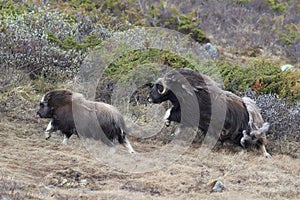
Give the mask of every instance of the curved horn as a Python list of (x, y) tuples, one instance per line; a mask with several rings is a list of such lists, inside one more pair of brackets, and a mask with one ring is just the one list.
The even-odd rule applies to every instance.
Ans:
[(160, 81), (160, 82), (163, 87), (162, 93), (159, 89), (158, 92), (158, 93), (162, 95), (163, 94), (165, 94), (167, 90), (167, 86), (163, 80)]

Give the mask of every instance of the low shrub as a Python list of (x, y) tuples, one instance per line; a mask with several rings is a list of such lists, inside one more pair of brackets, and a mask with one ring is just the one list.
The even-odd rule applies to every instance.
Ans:
[(258, 94), (276, 94), (282, 98), (287, 98), (291, 100), (300, 100), (300, 80), (299, 82), (300, 72), (298, 71), (293, 72), (289, 71), (282, 72), (278, 64), (270, 61), (254, 59), (249, 61), (245, 66), (235, 65), (231, 65), (225, 62), (219, 62), (218, 65), (221, 74), (224, 79), (224, 83), (225, 89), (233, 92), (239, 94), (245, 90), (250, 88)]
[(248, 89), (245, 93), (246, 96), (253, 98), (260, 109), (264, 120), (270, 123), (270, 129), (267, 135), (267, 139), (270, 141), (268, 147), (273, 154), (280, 153), (290, 155), (293, 157), (300, 157), (299, 145), (300, 141), (300, 101), (296, 102), (292, 102), (285, 99), (280, 98), (276, 95), (272, 94), (268, 94), (258, 95), (254, 92)]
[[(0, 38), (1, 42), (0, 51), (0, 90), (4, 90), (9, 87), (15, 86), (28, 75), (32, 78), (39, 78), (36, 76), (41, 76), (51, 83), (67, 80), (73, 77), (84, 58), (87, 51), (100, 43), (104, 39), (112, 34), (100, 24), (94, 23), (89, 17), (78, 14), (72, 17), (68, 14), (58, 12), (46, 6), (37, 6), (29, 4), (21, 4), (25, 7), (16, 7), (9, 1), (0, 6)], [(11, 12), (6, 11), (11, 9)]]

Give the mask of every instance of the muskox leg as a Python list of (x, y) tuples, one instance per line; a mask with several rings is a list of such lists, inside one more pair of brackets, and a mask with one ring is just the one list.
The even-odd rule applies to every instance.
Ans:
[(63, 145), (67, 145), (68, 139), (69, 139), (64, 133), (63, 135), (63, 139), (62, 143)]
[(130, 143), (128, 139), (126, 138), (128, 137), (125, 137), (123, 143), (123, 144), (127, 149), (129, 152), (129, 153), (134, 154), (135, 152)]
[[(267, 158), (273, 157), (267, 152), (265, 145), (265, 139), (260, 135), (263, 134), (258, 131), (252, 131), (249, 136), (246, 131), (245, 129), (243, 132), (243, 136), (240, 141), (241, 145), (245, 148), (246, 148), (245, 144), (254, 145), (258, 145), (259, 149), (263, 155)], [(259, 138), (255, 137), (258, 136), (259, 136)]]
[(54, 130), (53, 121), (51, 120), (48, 125), (44, 133), (45, 135), (45, 139), (48, 140), (51, 136), (51, 132)]
[(176, 137), (178, 134), (179, 136), (179, 134), (181, 131), (182, 127), (180, 126), (179, 126), (175, 129), (174, 133), (171, 134), (172, 137)]
[(67, 145), (69, 139), (73, 133), (74, 132), (62, 132), (63, 136), (63, 140), (62, 143), (63, 145)]
[(246, 139), (247, 135), (246, 130), (243, 130), (243, 136), (240, 141), (240, 143), (243, 148), (245, 148)]
[(266, 137), (266, 133), (269, 129), (270, 125), (268, 122), (265, 122), (262, 127), (257, 130), (251, 132), (250, 135), (251, 136), (257, 139), (257, 141), (259, 144), (259, 148), (262, 154), (267, 158), (273, 157), (267, 152), (265, 145), (267, 140)]
[(135, 153), (135, 152), (126, 136), (126, 132), (125, 134), (124, 132), (121, 128), (121, 133), (122, 134), (118, 135), (118, 139), (119, 143), (123, 145), (125, 147), (126, 147), (130, 154), (131, 152), (131, 154)]
[(262, 144), (260, 148), (261, 151), (263, 155), (267, 158), (271, 158), (272, 157), (267, 151), (264, 144)]
[(65, 134), (63, 134), (63, 139), (62, 144), (64, 145), (68, 145), (68, 143), (69, 137)]

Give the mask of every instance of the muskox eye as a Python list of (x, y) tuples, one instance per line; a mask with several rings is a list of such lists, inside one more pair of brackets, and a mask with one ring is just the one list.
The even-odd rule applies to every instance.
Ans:
[(164, 92), (163, 91), (163, 86), (159, 84), (157, 84), (156, 88), (157, 86), (157, 91), (160, 93)]
[(44, 104), (42, 103), (40, 103), (40, 107), (43, 108), (44, 108)]

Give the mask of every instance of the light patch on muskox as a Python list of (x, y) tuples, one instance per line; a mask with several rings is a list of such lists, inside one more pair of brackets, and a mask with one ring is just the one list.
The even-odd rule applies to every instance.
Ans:
[(54, 127), (53, 128), (52, 121), (53, 123), (52, 119), (48, 124), (46, 129), (44, 133), (45, 135), (45, 139), (48, 140), (51, 136), (51, 132)]
[(129, 153), (133, 154), (136, 153), (133, 149), (128, 139), (125, 137), (124, 142), (124, 146), (128, 149)]
[(265, 147), (265, 145), (262, 145), (261, 148), (262, 153), (263, 153), (266, 158), (271, 158), (272, 157), (271, 154), (268, 153)]
[(182, 84), (182, 88), (189, 94), (192, 96), (193, 96), (193, 92), (190, 91), (189, 87), (184, 84)]
[(167, 119), (169, 118), (171, 113), (172, 108), (173, 107), (169, 108), (166, 112), (164, 117), (165, 125), (168, 126), (170, 125), (170, 120)]
[(181, 131), (181, 129), (179, 125), (174, 132), (174, 133), (171, 134), (172, 137), (176, 137), (178, 134), (179, 136), (179, 134)]
[(244, 131), (241, 133), (243, 133), (243, 137), (241, 138), (240, 143), (243, 147), (244, 149), (245, 147), (245, 143), (246, 141), (251, 139), (252, 138), (248, 135), (246, 130), (242, 130)]
[(69, 138), (65, 135), (63, 135), (63, 139), (62, 143), (63, 145), (67, 145), (68, 139)]
[(253, 131), (249, 134), (252, 135), (253, 135), (258, 138), (259, 137), (264, 137), (266, 132), (269, 130), (270, 124), (267, 122), (265, 122), (261, 128), (255, 131)]
[(256, 105), (255, 101), (251, 99), (248, 97), (243, 97), (242, 100), (246, 106), (246, 108), (249, 114), (249, 121), (248, 123), (252, 130), (256, 130), (259, 129), (263, 122), (262, 116), (261, 116), (259, 108)]
[[(243, 130), (243, 136), (240, 141), (240, 143), (245, 149), (245, 143), (246, 141), (250, 143), (251, 145), (256, 144), (256, 142), (260, 139), (264, 140), (266, 137), (266, 133), (269, 129), (270, 124), (267, 122), (265, 122), (262, 127), (257, 130), (252, 130), (248, 135), (246, 130)], [(267, 158), (271, 158), (272, 157), (267, 151), (264, 142), (263, 143), (260, 147), (260, 149), (263, 155)]]
[(45, 96), (44, 94), (40, 102), (43, 103), (45, 102)]

